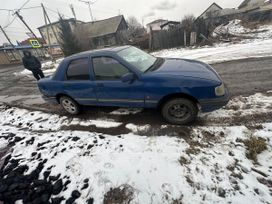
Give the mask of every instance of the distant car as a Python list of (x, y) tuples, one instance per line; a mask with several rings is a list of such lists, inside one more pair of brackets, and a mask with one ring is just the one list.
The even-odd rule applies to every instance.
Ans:
[(227, 89), (218, 74), (207, 64), (197, 61), (185, 59), (163, 58), (155, 57), (133, 46), (123, 46), (121, 47), (109, 48), (81, 53), (65, 58), (61, 63), (53, 76), (39, 81), (38, 86), (45, 100), (54, 103), (59, 103), (69, 114), (79, 114), (82, 106), (111, 106), (124, 107), (157, 108), (161, 111), (162, 115), (169, 123), (176, 124), (186, 124), (195, 120), (200, 109), (204, 112), (209, 112), (218, 109), (227, 104), (229, 98)]

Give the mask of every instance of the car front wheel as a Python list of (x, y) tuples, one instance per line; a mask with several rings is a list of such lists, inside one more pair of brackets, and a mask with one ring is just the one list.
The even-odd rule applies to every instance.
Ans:
[(66, 112), (67, 112), (71, 114), (75, 115), (79, 114), (80, 110), (80, 108), (78, 104), (72, 99), (66, 96), (62, 96), (60, 99), (60, 104)]
[(161, 111), (162, 111), (162, 115), (167, 122), (178, 125), (184, 125), (192, 122), (197, 118), (198, 112), (198, 108), (196, 104), (192, 101), (188, 99), (182, 98), (173, 98), (175, 99), (171, 99), (164, 104)]

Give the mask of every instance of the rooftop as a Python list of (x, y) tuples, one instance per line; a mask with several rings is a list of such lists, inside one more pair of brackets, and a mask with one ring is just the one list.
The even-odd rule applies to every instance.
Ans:
[(112, 17), (110, 18), (92, 22), (84, 23), (79, 26), (82, 26), (87, 30), (89, 34), (89, 37), (97, 37), (106, 35), (110, 34), (115, 33), (117, 32), (118, 28), (122, 21), (122, 20), (126, 21), (125, 20), (122, 14), (118, 16)]

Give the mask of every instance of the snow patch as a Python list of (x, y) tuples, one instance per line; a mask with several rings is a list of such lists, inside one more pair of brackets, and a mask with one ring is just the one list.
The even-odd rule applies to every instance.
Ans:
[(173, 58), (184, 58), (198, 60), (211, 64), (219, 63), (229, 61), (243, 59), (251, 58), (266, 57), (272, 56), (272, 39), (264, 40), (258, 41), (258, 40), (247, 42), (243, 42), (235, 44), (227, 43), (223, 43), (217, 44), (213, 46), (209, 46), (201, 47), (196, 49), (190, 48), (178, 48), (162, 50), (157, 52), (152, 53), (153, 55), (158, 57)]

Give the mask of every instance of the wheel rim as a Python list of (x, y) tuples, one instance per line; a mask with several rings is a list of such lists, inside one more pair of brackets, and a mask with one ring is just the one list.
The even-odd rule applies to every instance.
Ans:
[(175, 118), (176, 119), (182, 120), (187, 118), (189, 117), (191, 112), (188, 106), (187, 106), (183, 104), (175, 104), (171, 106), (170, 106), (168, 110), (170, 116)]
[(77, 112), (77, 108), (76, 106), (73, 102), (68, 99), (64, 99), (63, 101), (62, 99), (62, 105), (64, 109), (68, 112), (73, 114)]

